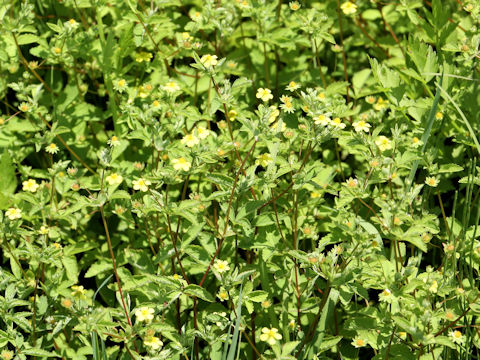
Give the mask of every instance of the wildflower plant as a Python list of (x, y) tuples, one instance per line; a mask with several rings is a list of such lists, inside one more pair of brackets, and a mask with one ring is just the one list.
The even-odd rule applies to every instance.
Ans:
[(30, 358), (99, 359), (473, 359), (479, 357), (480, 255), (478, 76), (480, 6), (474, 1), (314, 1), (218, 0), (192, 1), (36, 1), (26, 0), (0, 3), (0, 358), (25, 360)]

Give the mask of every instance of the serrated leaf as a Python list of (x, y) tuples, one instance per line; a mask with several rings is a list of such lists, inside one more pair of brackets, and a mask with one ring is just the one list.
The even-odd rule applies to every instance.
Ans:
[(194, 284), (190, 284), (184, 289), (184, 293), (188, 295), (195, 296), (203, 300), (210, 302), (215, 302), (215, 298), (205, 289), (204, 288)]

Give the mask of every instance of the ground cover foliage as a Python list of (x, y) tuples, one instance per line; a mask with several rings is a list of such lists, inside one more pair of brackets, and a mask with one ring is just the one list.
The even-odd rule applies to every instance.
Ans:
[(11, 1), (0, 4), (0, 245), (0, 359), (64, 358), (68, 359), (478, 359), (480, 299), (478, 274), (480, 265), (478, 152), (479, 4), (474, 0), (325, 1), (189, 0), (81, 0)]

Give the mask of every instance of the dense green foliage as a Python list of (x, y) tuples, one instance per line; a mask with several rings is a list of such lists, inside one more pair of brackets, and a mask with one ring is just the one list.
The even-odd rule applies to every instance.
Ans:
[(479, 34), (480, 6), (476, 0), (323, 1), (236, 0), (2, 0), (0, 10), (0, 360), (45, 358), (94, 359), (477, 359), (480, 352), (480, 303), (479, 178), (476, 163), (479, 152)]

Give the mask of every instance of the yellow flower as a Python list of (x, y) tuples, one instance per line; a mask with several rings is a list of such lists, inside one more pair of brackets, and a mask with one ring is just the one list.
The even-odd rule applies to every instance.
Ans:
[(106, 177), (106, 180), (109, 184), (110, 185), (120, 184), (123, 180), (123, 177), (120, 175), (116, 173), (113, 173)]
[(20, 219), (22, 216), (22, 212), (20, 209), (16, 208), (10, 208), (5, 212), (5, 216), (6, 216), (11, 220)]
[(197, 134), (200, 139), (204, 139), (209, 136), (210, 132), (211, 131), (205, 128), (206, 127), (198, 126), (197, 129)]
[(375, 110), (379, 111), (382, 110), (387, 107), (388, 103), (388, 100), (383, 100), (382, 96), (381, 98), (380, 96), (376, 104), (373, 106)]
[(300, 84), (299, 84), (294, 81), (290, 81), (286, 88), (286, 90), (290, 91), (291, 92), (292, 92), (298, 89), (299, 87), (300, 89)]
[(391, 302), (392, 292), (387, 288), (388, 289), (384, 289), (379, 295), (379, 299), (380, 301)]
[(331, 125), (332, 125), (336, 128), (340, 129), (344, 129), (346, 126), (346, 124), (342, 123), (341, 119), (337, 117), (331, 121)]
[(464, 339), (463, 340), (463, 336), (461, 332), (457, 330), (453, 331), (453, 329), (449, 334), (452, 339), (454, 343), (462, 344)]
[(270, 307), (272, 305), (270, 300), (267, 299), (267, 300), (261, 302), (261, 303), (262, 308), (266, 308), (265, 309)]
[(73, 286), (70, 288), (74, 291), (71, 292), (71, 296), (74, 297), (84, 300), (85, 299), (86, 299), (85, 293), (86, 295), (86, 289), (81, 285), (77, 286)]
[(438, 291), (438, 282), (435, 280), (433, 280), (431, 285), (428, 290), (433, 293), (437, 293)]
[(323, 114), (322, 114), (320, 115), (319, 115), (314, 118), (314, 122), (316, 125), (327, 126), (329, 125), (331, 121), (330, 117), (327, 116)]
[(295, 109), (291, 102), (285, 102), (285, 103), (280, 105), (281, 108), (287, 113), (291, 113), (295, 112)]
[(363, 120), (359, 120), (361, 121), (354, 122), (352, 125), (357, 133), (363, 131), (367, 133), (368, 133), (371, 126), (371, 125)]
[(229, 270), (230, 270), (230, 268), (227, 261), (216, 259), (214, 264), (214, 268), (220, 273), (223, 273)]
[(391, 141), (386, 137), (382, 135), (383, 136), (379, 136), (375, 142), (376, 146), (377, 145), (381, 152), (388, 150), (392, 148)]
[(204, 54), (200, 60), (200, 61), (206, 68), (210, 68), (218, 64), (217, 56), (215, 55), (206, 54), (205, 56)]
[(162, 347), (163, 346), (163, 342), (157, 337), (153, 336), (147, 336), (144, 341), (144, 345), (145, 345), (152, 348), (154, 350), (156, 350)]
[(228, 116), (229, 120), (234, 121), (236, 117), (238, 114), (238, 112), (232, 109), (233, 110), (228, 111)]
[(278, 329), (274, 328), (268, 328), (264, 327), (263, 329), (262, 327), (262, 333), (260, 336), (260, 340), (266, 342), (271, 345), (275, 345), (277, 341), (282, 339), (282, 335), (278, 334)]
[(173, 93), (180, 90), (180, 86), (174, 81), (170, 81), (165, 84), (166, 85), (161, 86), (162, 90), (163, 90), (169, 93)]
[(260, 155), (257, 157), (256, 164), (259, 165), (260, 165), (265, 168), (266, 167), (273, 161), (273, 159), (269, 153), (265, 153), (265, 154)]
[(117, 136), (113, 135), (107, 142), (107, 144), (111, 146), (112, 147), (117, 146), (121, 143), (120, 142)]
[(371, 96), (367, 96), (365, 99), (367, 103), (371, 104), (375, 103), (376, 100), (375, 97)]
[(439, 180), (437, 178), (433, 177), (427, 177), (425, 181), (425, 184), (432, 187), (437, 187), (439, 183)]
[(39, 230), (39, 233), (42, 235), (48, 235), (49, 231), (49, 228), (47, 226), (43, 225), (42, 225)]
[(323, 101), (326, 97), (325, 93), (322, 92), (317, 95), (317, 99), (322, 101), (322, 99)]
[(351, 177), (346, 181), (346, 185), (351, 188), (356, 188), (358, 184), (358, 180)]
[(294, 1), (289, 3), (289, 6), (292, 11), (297, 11), (302, 6), (296, 1)]
[(356, 348), (358, 348), (366, 346), (367, 344), (365, 340), (361, 338), (357, 337), (355, 337), (352, 342), (351, 344)]
[(137, 179), (139, 180), (133, 180), (132, 182), (134, 191), (135, 190), (139, 190), (143, 192), (149, 191), (148, 190), (148, 186), (151, 185), (151, 182), (142, 178)]
[(283, 103), (291, 102), (292, 100), (292, 98), (291, 97), (286, 95), (282, 95), (280, 98), (280, 101)]
[(114, 84), (114, 89), (121, 93), (126, 90), (127, 86), (126, 80), (122, 79), (118, 79)]
[(182, 139), (181, 142), (181, 143), (189, 147), (192, 147), (199, 144), (200, 141), (199, 140), (193, 133), (185, 135)]
[(280, 112), (276, 106), (275, 105), (271, 105), (270, 108), (270, 114), (268, 120), (268, 122), (269, 124), (275, 121), (275, 119), (279, 116)]
[(46, 146), (45, 151), (51, 154), (56, 154), (59, 150), (58, 146), (54, 143), (49, 144), (51, 145)]
[(62, 51), (62, 49), (58, 47), (54, 47), (56, 48), (53, 48), (53, 52), (57, 55), (59, 55)]
[(435, 114), (435, 118), (438, 120), (444, 119), (443, 118), (444, 116), (442, 112), (438, 112)]
[(5, 350), (1, 352), (0, 357), (1, 359), (5, 360), (9, 360), (13, 359), (13, 357), (14, 353), (11, 351)]
[(23, 112), (28, 112), (30, 109), (30, 105), (28, 103), (24, 102), (22, 102), (19, 107), (19, 109)]
[(266, 102), (273, 98), (273, 95), (271, 94), (271, 90), (267, 88), (260, 88), (257, 90), (256, 97), (262, 99), (262, 101)]
[(357, 10), (357, 5), (349, 1), (345, 2), (340, 6), (340, 7), (344, 14), (349, 15), (354, 14)]
[(218, 298), (222, 301), (224, 301), (228, 299), (229, 297), (227, 292), (223, 289), (221, 289), (217, 295)]
[(140, 63), (145, 61), (146, 62), (150, 62), (151, 58), (152, 58), (152, 54), (147, 52), (141, 51), (143, 52), (139, 52), (136, 56), (136, 61)]
[(173, 166), (175, 170), (179, 170), (188, 171), (191, 167), (191, 163), (184, 158), (183, 157), (179, 157), (181, 158), (173, 159), (172, 162)]
[(424, 144), (423, 143), (420, 139), (417, 138), (419, 137), (413, 137), (412, 140), (412, 145), (415, 149), (416, 148), (420, 146)]
[(447, 310), (445, 313), (445, 318), (450, 321), (453, 321), (455, 318), (456, 317), (453, 311), (451, 310)]
[(35, 179), (30, 179), (26, 181), (25, 181), (22, 183), (23, 187), (23, 191), (28, 191), (33, 193), (36, 192), (39, 186), (36, 181)]
[(135, 313), (135, 315), (137, 319), (137, 321), (142, 322), (144, 321), (148, 323), (149, 322), (154, 319), (154, 309), (153, 309), (149, 307), (142, 307), (138, 309), (137, 309)]

